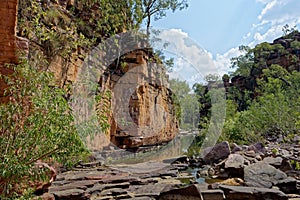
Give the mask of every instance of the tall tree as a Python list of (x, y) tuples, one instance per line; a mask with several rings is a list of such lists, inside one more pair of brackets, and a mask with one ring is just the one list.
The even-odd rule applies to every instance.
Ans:
[(154, 20), (158, 20), (165, 16), (166, 16), (166, 11), (168, 10), (172, 10), (170, 11), (175, 12), (177, 10), (182, 10), (188, 7), (188, 5), (187, 0), (137, 0), (137, 6), (138, 4), (141, 6), (143, 13), (142, 18), (147, 20), (146, 21), (147, 33), (148, 37), (150, 33), (150, 28), (151, 18), (154, 17)]

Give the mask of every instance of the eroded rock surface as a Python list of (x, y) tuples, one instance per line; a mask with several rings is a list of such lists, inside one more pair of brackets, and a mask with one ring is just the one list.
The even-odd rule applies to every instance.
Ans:
[[(222, 160), (214, 160), (215, 162), (204, 163), (203, 158), (195, 156), (191, 158), (186, 156), (171, 158), (161, 161), (151, 161), (135, 164), (117, 164), (105, 166), (100, 162), (82, 163), (72, 171), (66, 172), (58, 175), (57, 179), (49, 189), (49, 193), (43, 195), (44, 199), (123, 199), (177, 199), (232, 200), (248, 199), (259, 200), (295, 200), (300, 197), (300, 173), (291, 165), (291, 169), (285, 172), (281, 171), (280, 160), (282, 165), (290, 160), (283, 161), (286, 159), (284, 155), (275, 155), (271, 154), (274, 144), (269, 144), (264, 147), (265, 151), (254, 151), (251, 146), (242, 146), (239, 151), (234, 151), (227, 157)], [(288, 146), (284, 145), (275, 145), (281, 153), (283, 148), (289, 153), (290, 159), (295, 158), (298, 154), (297, 145)], [(197, 178), (194, 171), (188, 168), (192, 166), (197, 166), (204, 171), (207, 171), (205, 175), (199, 173)], [(234, 170), (241, 170), (243, 175), (239, 174), (231, 174), (227, 172)], [(209, 172), (213, 169), (214, 173)], [(203, 183), (204, 179), (207, 183)]]
[(101, 93), (109, 92), (112, 96), (107, 101), (108, 112), (102, 114), (108, 118), (110, 126), (107, 132), (110, 137), (111, 142), (121, 148), (134, 148), (164, 143), (173, 139), (178, 133), (179, 126), (175, 111), (175, 105), (172, 97), (173, 93), (169, 88), (168, 78), (164, 67), (161, 63), (153, 62), (153, 53), (145, 49), (133, 51), (125, 55), (121, 62), (126, 63), (123, 67), (113, 64), (103, 71), (100, 81), (100, 86), (103, 92)]

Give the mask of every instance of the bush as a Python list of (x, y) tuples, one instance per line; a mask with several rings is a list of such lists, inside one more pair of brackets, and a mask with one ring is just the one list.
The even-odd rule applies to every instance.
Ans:
[(19, 183), (25, 177), (33, 177), (37, 178), (33, 167), (35, 162), (39, 160), (48, 161), (54, 161), (66, 165), (71, 163), (79, 155), (83, 155), (86, 151), (84, 146), (76, 132), (73, 122), (73, 118), (70, 107), (64, 97), (65, 93), (62, 89), (50, 85), (53, 77), (49, 72), (41, 72), (33, 68), (26, 61), (16, 66), (7, 66), (14, 69), (14, 74), (9, 76), (1, 75), (1, 78), (9, 85), (4, 94), (9, 97), (9, 103), (0, 105), (0, 161), (0, 192), (6, 196), (12, 195), (13, 185)]

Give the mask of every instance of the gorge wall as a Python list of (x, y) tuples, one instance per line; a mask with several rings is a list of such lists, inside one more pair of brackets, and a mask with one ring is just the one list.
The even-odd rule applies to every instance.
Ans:
[(0, 50), (1, 48), (0, 57), (0, 65), (2, 65), (6, 63), (16, 63), (17, 61), (17, 57), (16, 52), (17, 48), (16, 37), (16, 32), (17, 12), (17, 8), (18, 0), (4, 0), (0, 1)]
[(169, 88), (168, 77), (163, 65), (152, 61), (156, 59), (151, 58), (154, 54), (145, 49), (141, 49), (126, 54), (120, 62), (126, 65), (120, 66), (110, 65), (104, 72), (100, 80), (100, 87), (103, 93), (110, 91), (112, 97), (109, 102), (110, 112), (106, 114), (111, 125), (108, 131), (112, 142), (119, 147), (124, 148), (135, 148), (141, 146), (146, 146), (160, 144), (172, 140), (178, 132), (179, 124), (175, 111), (175, 104), (172, 98), (172, 92)]
[[(17, 16), (18, 4), (18, 0), (1, 0), (0, 3), (0, 74), (5, 75), (13, 74), (13, 70), (6, 67), (5, 68), (5, 64), (11, 64), (9, 63), (17, 64), (19, 56), (26, 56), (28, 52), (28, 40), (24, 38), (18, 37), (16, 35)], [(4, 91), (7, 86), (4, 81), (0, 78), (0, 103), (8, 101), (8, 97), (4, 95)]]
[[(140, 49), (123, 55), (122, 66), (115, 65), (105, 66), (99, 83), (100, 93), (109, 93), (111, 97), (103, 98), (98, 103), (97, 108), (101, 115), (105, 117), (110, 127), (106, 130), (106, 134), (102, 133), (100, 140), (104, 140), (103, 136), (108, 137), (108, 141), (104, 142), (96, 142), (97, 138), (92, 139), (88, 136), (89, 147), (93, 149), (99, 149), (111, 142), (121, 148), (137, 148), (141, 146), (155, 145), (167, 142), (173, 139), (178, 132), (179, 126), (175, 111), (175, 106), (172, 97), (172, 93), (168, 85), (168, 78), (163, 66), (157, 62), (153, 62), (154, 53), (146, 49)], [(5, 63), (17, 64), (19, 56), (25, 53), (24, 57), (28, 59), (30, 63), (39, 67), (43, 65), (42, 63), (45, 58), (47, 65), (40, 70), (45, 70), (53, 72), (56, 86), (65, 88), (75, 83), (85, 60), (86, 55), (91, 51), (83, 46), (79, 46), (73, 49), (69, 57), (64, 57), (61, 52), (51, 48), (48, 42), (38, 44), (35, 36), (31, 34), (29, 40), (16, 36), (16, 33), (23, 35), (24, 30), (17, 26), (18, 0), (2, 0), (0, 3), (0, 67), (0, 73), (7, 75), (13, 73), (13, 71), (4, 67)], [(56, 11), (55, 17), (59, 19), (63, 18), (67, 22), (69, 17), (67, 7), (73, 6), (77, 1), (48, 1), (47, 6), (42, 3), (40, 5)], [(53, 20), (48, 20), (51, 18), (41, 18), (41, 23), (54, 29), (67, 29), (65, 25), (57, 26), (53, 25)], [(7, 97), (4, 97), (4, 90), (7, 86), (4, 82), (0, 80), (0, 102), (8, 102)], [(78, 32), (83, 31), (79, 28), (71, 27)], [(39, 54), (43, 59), (37, 60)], [(126, 83), (122, 82), (126, 79)]]

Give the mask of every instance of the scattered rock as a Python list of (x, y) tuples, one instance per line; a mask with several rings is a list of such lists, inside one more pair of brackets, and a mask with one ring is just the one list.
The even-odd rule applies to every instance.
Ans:
[(230, 150), (229, 144), (226, 140), (225, 142), (223, 142), (216, 144), (213, 148), (204, 150), (204, 155), (203, 159), (205, 163), (209, 164), (216, 163), (223, 159), (227, 158), (230, 154), (231, 151)]
[(267, 157), (263, 159), (263, 163), (264, 162), (268, 164), (273, 166), (278, 169), (279, 168), (281, 167), (283, 159), (280, 157), (274, 157), (276, 158), (272, 157)]
[(257, 142), (259, 143), (255, 143), (253, 146), (256, 148), (253, 150), (257, 153), (261, 152), (259, 153), (265, 153), (266, 151), (266, 150), (264, 146), (261, 142)]
[[(203, 158), (196, 157), (190, 158), (183, 156), (164, 160), (163, 162), (151, 161), (143, 163), (106, 166), (102, 164), (100, 166), (96, 161), (86, 164), (82, 164), (73, 171), (65, 172), (58, 175), (56, 180), (49, 189), (49, 193), (44, 194), (41, 198), (46, 200), (73, 199), (138, 199), (142, 200), (153, 199), (178, 199), (227, 200), (243, 199), (256, 200), (260, 199), (273, 200), (289, 199), (284, 193), (289, 194), (290, 199), (292, 193), (299, 194), (300, 182), (300, 172), (294, 170), (290, 163), (290, 159), (298, 160), (299, 154), (300, 146), (291, 146), (287, 144), (268, 143), (265, 148), (260, 142), (253, 145), (240, 147), (237, 145), (233, 145), (231, 155), (228, 142), (222, 142), (211, 148), (206, 149), (206, 154)], [(197, 168), (190, 171), (191, 166), (200, 166), (201, 168)], [(274, 157), (274, 149), (276, 149), (278, 156)], [(194, 184), (197, 182), (206, 181), (206, 183)], [(282, 156), (282, 152), (287, 156)]]
[(209, 189), (219, 189), (219, 186), (222, 185), (237, 186), (242, 186), (244, 185), (244, 181), (240, 178), (232, 178), (224, 180), (217, 182), (216, 182), (208, 186)]
[(33, 199), (35, 200), (55, 200), (55, 196), (52, 194), (49, 193), (45, 193), (41, 196), (36, 196), (38, 197)]
[(279, 169), (284, 172), (291, 171), (293, 168), (291, 164), (288, 159), (284, 158), (283, 159), (281, 165)]
[(285, 179), (280, 181), (275, 185), (280, 188), (280, 190), (284, 192), (285, 193), (290, 194), (295, 193), (299, 193), (299, 191), (297, 187), (297, 180), (291, 177), (289, 177)]
[(221, 185), (220, 188), (224, 191), (226, 198), (226, 199), (233, 200), (240, 200), (244, 199), (251, 200), (288, 200), (288, 197), (282, 192), (280, 190), (263, 188), (250, 187), (238, 186), (233, 186)]
[(225, 163), (225, 171), (228, 173), (229, 177), (239, 177), (243, 178), (244, 176), (244, 168), (245, 158), (239, 154), (230, 154), (228, 158)]
[(231, 153), (234, 153), (242, 151), (244, 149), (242, 147), (234, 143), (233, 142), (232, 149)]
[(167, 191), (162, 192), (159, 197), (160, 200), (167, 200), (182, 199), (197, 200), (201, 199), (201, 195), (199, 190), (198, 189), (196, 185), (190, 185), (190, 186), (182, 188), (174, 189)]
[(225, 198), (224, 192), (222, 190), (218, 189), (214, 189), (212, 190), (205, 190), (201, 191), (202, 200), (224, 200)]
[(283, 172), (268, 164), (262, 161), (256, 163), (245, 167), (244, 172), (244, 177), (245, 183), (248, 187), (249, 186), (264, 188), (270, 188), (277, 183), (282, 180), (287, 179), (287, 175)]
[(55, 200), (88, 200), (90, 197), (90, 195), (83, 190), (79, 189), (71, 189), (69, 190), (57, 191), (53, 193)]

